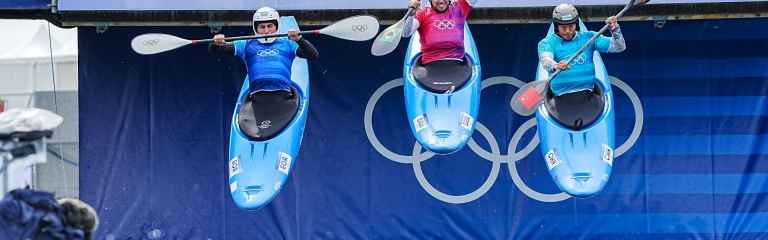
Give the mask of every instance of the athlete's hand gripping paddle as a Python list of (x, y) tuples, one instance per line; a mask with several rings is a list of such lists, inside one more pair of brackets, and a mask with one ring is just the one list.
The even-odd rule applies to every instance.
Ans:
[[(548, 79), (544, 80), (533, 81), (523, 86), (514, 94), (510, 105), (514, 112), (523, 116), (529, 116), (536, 111), (544, 100), (544, 96), (548, 89), (551, 81), (561, 72), (561, 69), (557, 69)], [(606, 24), (599, 32), (592, 37), (589, 41), (567, 60), (569, 64), (600, 36), (609, 28), (610, 24)], [(618, 18), (630, 9), (636, 6), (645, 4), (651, 0), (630, 0), (629, 3), (615, 16)]]
[(389, 27), (380, 33), (376, 38), (372, 45), (371, 52), (374, 56), (382, 56), (388, 54), (394, 50), (398, 45), (402, 36), (402, 32), (404, 23), (408, 16), (410, 16), (413, 11), (415, 11), (415, 8), (409, 8), (409, 9), (403, 18), (399, 21), (393, 25)]
[[(336, 22), (326, 27), (319, 30), (305, 31), (300, 31), (298, 35), (317, 34), (323, 34), (347, 40), (358, 41), (365, 41), (373, 38), (378, 31), (380, 24), (376, 17), (368, 15), (361, 15), (347, 18)], [(189, 40), (166, 34), (152, 33), (139, 35), (132, 40), (131, 45), (135, 52), (145, 55), (160, 53), (178, 48), (186, 45), (202, 43), (213, 42), (213, 39), (193, 40)], [(287, 33), (272, 34), (256, 36), (257, 35), (224, 38), (227, 41), (260, 38), (280, 37), (287, 36)]]

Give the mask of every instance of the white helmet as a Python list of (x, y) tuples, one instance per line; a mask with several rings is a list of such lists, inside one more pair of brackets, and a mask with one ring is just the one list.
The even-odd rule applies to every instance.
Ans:
[[(268, 7), (262, 7), (256, 11), (253, 16), (253, 29), (256, 36), (260, 35), (256, 30), (259, 23), (269, 22), (273, 22), (276, 26), (277, 29), (279, 29), (280, 23), (279, 25), (280, 17), (278, 13), (275, 9)], [(277, 39), (273, 37), (274, 38), (257, 38), (262, 43), (272, 43)]]

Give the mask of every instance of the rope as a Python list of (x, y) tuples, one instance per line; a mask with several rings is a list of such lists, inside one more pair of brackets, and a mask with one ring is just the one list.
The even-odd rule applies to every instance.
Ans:
[[(54, 95), (55, 113), (58, 114), (57, 96), (56, 91), (55, 68), (53, 57), (52, 41), (51, 34), (51, 25), (48, 21), (48, 29), (49, 45), (51, 65), (52, 74), (53, 90)], [(65, 168), (64, 165), (65, 165), (63, 149), (61, 137), (60, 125), (57, 129), (57, 134), (61, 159), (62, 162), (61, 166), (62, 170), (65, 189), (65, 197), (69, 199), (68, 191), (68, 187)]]

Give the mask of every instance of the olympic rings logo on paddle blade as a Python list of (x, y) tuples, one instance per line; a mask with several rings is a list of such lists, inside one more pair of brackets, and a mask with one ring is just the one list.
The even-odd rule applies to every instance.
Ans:
[(275, 56), (280, 53), (279, 50), (275, 49), (268, 49), (264, 50), (258, 50), (257, 53), (260, 56)]
[(441, 30), (449, 29), (453, 29), (454, 28), (456, 24), (455, 21), (451, 20), (435, 20), (433, 23), (434, 26)]
[(143, 41), (143, 45), (148, 46), (154, 46), (158, 44), (159, 44), (160, 40), (158, 39), (154, 39), (150, 40), (147, 40)]
[(355, 32), (364, 32), (366, 31), (368, 27), (367, 24), (362, 24), (364, 25), (352, 25), (352, 30)]
[[(529, 154), (535, 150), (539, 143), (538, 131), (522, 150), (505, 155), (501, 154), (499, 144), (491, 131), (478, 121), (476, 123), (476, 132), (482, 135), (486, 140), (491, 149), (491, 153), (481, 147), (471, 137), (467, 144), (472, 151), (482, 158), (493, 163), (490, 175), (480, 187), (471, 193), (456, 196), (444, 193), (432, 186), (426, 178), (420, 163), (427, 160), (436, 154), (427, 151), (423, 153), (421, 145), (414, 140), (414, 147), (410, 156), (397, 154), (384, 147), (376, 136), (373, 130), (373, 111), (380, 98), (391, 89), (403, 86), (403, 78), (398, 78), (384, 84), (372, 94), (366, 106), (364, 117), (364, 125), (367, 137), (372, 146), (383, 156), (395, 162), (413, 165), (414, 173), (422, 188), (435, 198), (448, 203), (459, 204), (473, 201), (483, 196), (494, 184), (499, 175), (502, 163), (506, 163), (514, 184), (522, 193), (531, 198), (543, 202), (559, 202), (567, 199), (571, 196), (563, 192), (555, 194), (546, 194), (535, 191), (526, 185), (518, 172), (515, 162), (525, 159)], [(611, 83), (626, 93), (633, 105), (635, 112), (635, 123), (631, 135), (621, 146), (616, 148), (614, 157), (618, 157), (634, 145), (638, 138), (643, 124), (643, 113), (641, 104), (637, 95), (628, 85), (619, 79), (610, 76)], [(531, 129), (536, 129), (536, 118), (534, 117), (526, 121), (515, 131), (507, 147), (511, 151), (515, 150), (522, 139), (523, 135)], [(521, 87), (526, 83), (513, 77), (505, 76), (500, 76), (482, 80), (482, 89), (499, 84), (509, 84), (517, 87)], [(534, 161), (541, 162), (541, 158)]]

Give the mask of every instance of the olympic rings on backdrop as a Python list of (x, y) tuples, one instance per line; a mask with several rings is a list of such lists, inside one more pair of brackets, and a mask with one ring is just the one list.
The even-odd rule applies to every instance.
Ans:
[[(468, 147), (480, 157), (492, 162), (491, 173), (483, 184), (473, 192), (463, 195), (456, 196), (443, 193), (432, 186), (426, 178), (421, 168), (421, 162), (425, 161), (435, 155), (430, 152), (421, 152), (422, 147), (417, 141), (410, 156), (397, 154), (384, 147), (374, 133), (372, 123), (373, 109), (383, 95), (390, 90), (396, 87), (403, 86), (403, 78), (398, 78), (385, 83), (373, 93), (367, 104), (364, 115), (364, 123), (366, 134), (372, 146), (383, 156), (395, 162), (413, 165), (414, 173), (420, 185), (432, 196), (444, 202), (456, 204), (471, 202), (484, 195), (496, 181), (501, 168), (501, 163), (506, 163), (510, 174), (516, 187), (523, 193), (533, 199), (543, 202), (555, 202), (567, 200), (570, 196), (563, 192), (555, 194), (546, 194), (535, 191), (526, 185), (518, 173), (515, 162), (523, 159), (536, 149), (539, 142), (538, 131), (522, 150), (505, 155), (501, 155), (499, 144), (491, 131), (478, 121), (475, 129), (486, 139), (491, 149), (491, 153), (481, 147), (471, 138), (468, 143)], [(628, 150), (637, 140), (642, 129), (643, 119), (643, 112), (638, 96), (626, 83), (614, 77), (610, 77), (611, 83), (626, 93), (632, 102), (635, 112), (635, 124), (629, 139), (615, 150), (616, 158)], [(522, 140), (522, 136), (528, 131), (536, 126), (536, 118), (531, 118), (522, 124), (514, 133), (508, 145), (508, 151), (514, 151)], [(505, 76), (499, 76), (483, 80), (481, 84), (481, 89), (498, 84), (508, 84), (521, 88), (525, 83), (513, 77)]]

